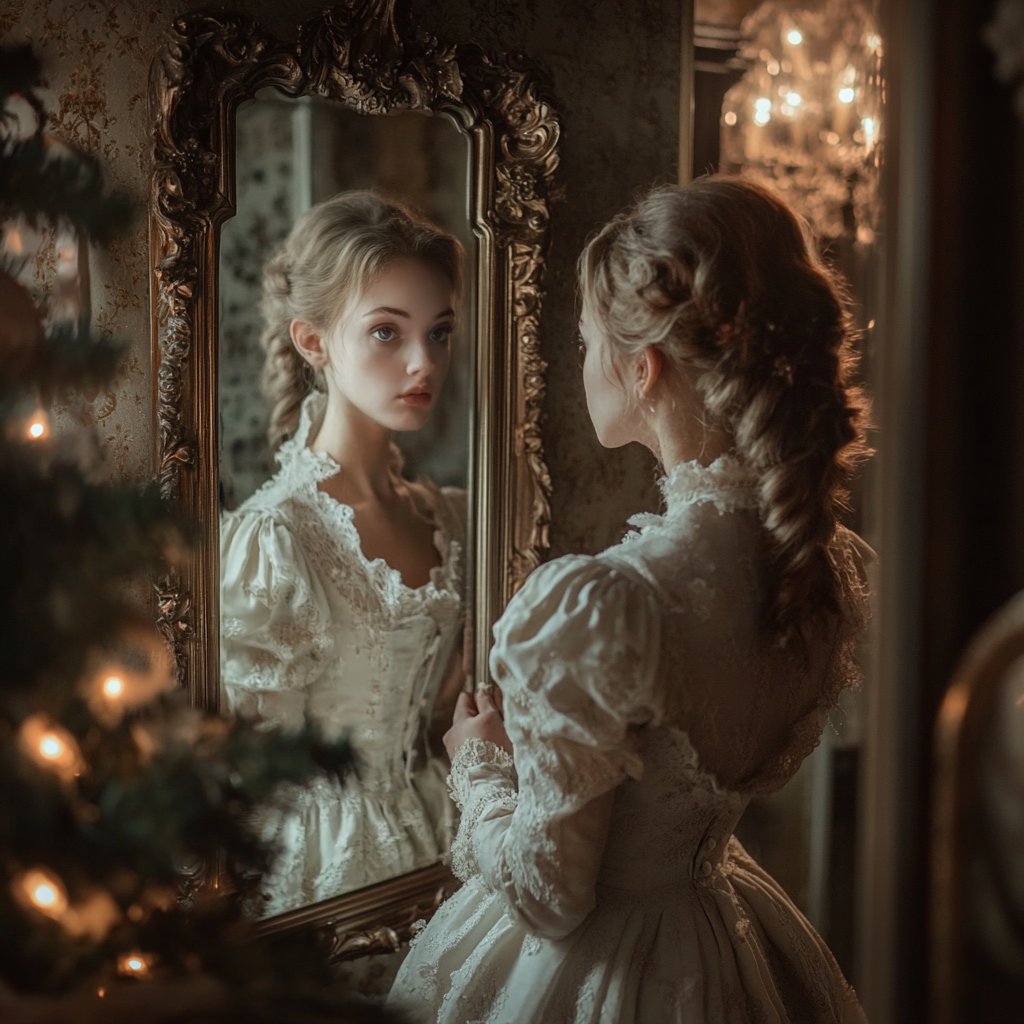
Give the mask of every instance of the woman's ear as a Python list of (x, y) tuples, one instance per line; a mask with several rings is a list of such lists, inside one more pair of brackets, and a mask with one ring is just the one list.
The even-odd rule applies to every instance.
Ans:
[(638, 398), (647, 399), (665, 369), (665, 357), (661, 350), (652, 345), (647, 345), (640, 354), (637, 367), (638, 379)]
[(326, 348), (321, 333), (310, 324), (299, 320), (292, 320), (290, 327), (290, 332), (294, 347), (313, 369), (323, 369), (327, 364), (328, 360)]

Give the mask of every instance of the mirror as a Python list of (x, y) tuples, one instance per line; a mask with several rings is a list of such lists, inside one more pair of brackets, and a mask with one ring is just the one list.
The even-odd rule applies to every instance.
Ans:
[[(469, 461), (473, 403), (472, 310), (476, 293), (475, 240), (469, 225), (469, 140), (449, 117), (410, 110), (372, 118), (320, 97), (290, 98), (267, 88), (238, 107), (235, 131), (235, 215), (220, 229), (219, 404), (221, 708), (271, 725), (300, 726), (304, 717), (330, 735), (347, 731), (361, 756), (360, 776), (288, 789), (261, 823), (262, 834), (282, 850), (276, 870), (265, 879), (258, 913), (272, 916), (442, 862), (449, 851), (457, 813), (446, 788), (447, 760), (440, 741), (472, 665), (462, 666), (468, 610), (467, 510), (473, 507)], [(383, 244), (398, 250), (416, 228), (425, 255), (411, 267), (392, 259), (353, 296), (355, 307), (332, 317), (328, 369), (313, 375), (287, 334), (289, 318), (316, 315), (326, 296), (335, 308), (358, 267)], [(428, 254), (439, 244), (442, 257), (466, 253), (462, 295)], [(290, 438), (278, 447), (268, 440), (273, 408), (287, 394)], [(263, 284), (265, 267), (286, 259), (288, 282)], [(315, 243), (284, 249), (292, 232)], [(267, 365), (276, 372), (268, 393), (260, 383)], [(331, 274), (323, 296), (312, 274)], [(370, 489), (358, 479), (364, 472), (379, 474)], [(395, 393), (373, 399), (381, 386)]]
[[(356, 619), (345, 620), (346, 636), (319, 643), (325, 618), (306, 617), (306, 683), (330, 661), (327, 651), (340, 641), (362, 689), (332, 688), (272, 713), (275, 688), (269, 685), (266, 720), (290, 713), (298, 723), (310, 708), (351, 732), (356, 748), (378, 744), (391, 754), (388, 771), (419, 795), (419, 843), (388, 859), (375, 854), (367, 833), (343, 835), (337, 826), (313, 858), (333, 878), (265, 903), (263, 927), (266, 932), (313, 926), (327, 934), (336, 960), (398, 950), (451, 889), (454, 880), (442, 857), (452, 809), (439, 785), (444, 765), (430, 761), (429, 710), (449, 684), (485, 680), (491, 628), (510, 596), (546, 553), (550, 487), (539, 429), (545, 365), (540, 357), (539, 321), (551, 191), (557, 162), (558, 121), (519, 59), (440, 43), (395, 14), (393, 0), (350, 0), (300, 27), (297, 43), (282, 43), (244, 14), (220, 11), (176, 18), (153, 65), (149, 98), (156, 115), (151, 223), (159, 469), (161, 486), (193, 528), (194, 542), (157, 585), (158, 622), (196, 707), (231, 711), (231, 658), (238, 660), (238, 605), (260, 597), (233, 562), (234, 537), (253, 502), (265, 502), (261, 521), (275, 533), (274, 466), (258, 379), (263, 357), (257, 301), (263, 264), (306, 208), (352, 189), (372, 187), (400, 198), (463, 243), (465, 286), (459, 303), (440, 274), (450, 312), (431, 309), (429, 331), (454, 325), (447, 376), (421, 429), (394, 429), (402, 460), (387, 460), (398, 490), (407, 496), (408, 529), (394, 535), (425, 538), (426, 563), (392, 573), (372, 517), (360, 522), (358, 504), (331, 490), (336, 472), (314, 473), (309, 492), (349, 542), (351, 574), (334, 569), (309, 606), (326, 607), (336, 623), (327, 590), (343, 586), (366, 626), (369, 577), (378, 574), (394, 602), (376, 624), (379, 644), (356, 643)], [(292, 423), (284, 456), (308, 458), (322, 470), (337, 453), (318, 451), (330, 407), (330, 364), (317, 364), (327, 395), (308, 397), (306, 425)], [(306, 568), (264, 604), (265, 616), (295, 608), (312, 560), (323, 577), (327, 530), (304, 537)], [(392, 614), (429, 576), (445, 613)], [(250, 646), (250, 665), (236, 677), (247, 684), (282, 652)], [(341, 816), (336, 791), (303, 796), (311, 813)], [(267, 819), (266, 828), (289, 832), (289, 849), (308, 851), (292, 822)], [(265, 562), (277, 571), (296, 564), (294, 545)], [(462, 531), (461, 582), (455, 582), (451, 542)], [(271, 636), (293, 649), (299, 637), (293, 622)], [(308, 358), (327, 331), (300, 331)], [(386, 723), (367, 723), (372, 703), (389, 708)], [(436, 784), (422, 787), (417, 777), (428, 768)]]

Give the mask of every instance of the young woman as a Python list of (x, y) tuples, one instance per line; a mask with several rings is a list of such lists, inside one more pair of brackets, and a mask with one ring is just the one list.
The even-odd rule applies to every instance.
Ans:
[(656, 191), (600, 231), (581, 257), (583, 372), (589, 410), (601, 443), (612, 448), (635, 440), (652, 449), (664, 468), (664, 514), (639, 516), (625, 542), (595, 557), (566, 556), (540, 567), (511, 602), (496, 628), (490, 669), (501, 690), (462, 696), (445, 742), (452, 756), (449, 784), (463, 811), (452, 862), (464, 884), (416, 939), (388, 999), (413, 1019), (445, 1022), (619, 1024), (863, 1021), (862, 1011), (826, 947), (778, 885), (748, 857), (731, 833), (752, 795), (779, 789), (818, 742), (826, 714), (857, 675), (853, 655), (868, 614), (862, 543), (836, 521), (854, 464), (864, 455), (863, 401), (849, 385), (851, 330), (836, 281), (817, 257), (801, 223), (779, 199), (742, 179), (712, 178)]
[(265, 389), (272, 408), (270, 437), (278, 449), (279, 472), (222, 523), (222, 679), (230, 711), (294, 729), (310, 719), (330, 735), (348, 729), (362, 762), (358, 777), (341, 784), (325, 778), (283, 794), (263, 821), (264, 834), (283, 854), (266, 884), (266, 914), (301, 906), (436, 862), (449, 848), (455, 814), (444, 784), (447, 765), (432, 753), (427, 735), (438, 700), (451, 707), (462, 682), (460, 659), (464, 617), (463, 582), (466, 515), (465, 492), (404, 480), (393, 433), (420, 429), (436, 405), (448, 370), (462, 255), (458, 241), (403, 208), (369, 193), (343, 193), (313, 208), (297, 222), (283, 248), (265, 267)]

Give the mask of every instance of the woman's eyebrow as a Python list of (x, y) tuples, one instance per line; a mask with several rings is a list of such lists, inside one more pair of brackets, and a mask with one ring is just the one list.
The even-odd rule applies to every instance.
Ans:
[[(411, 316), (408, 312), (394, 307), (380, 306), (365, 313), (363, 317), (371, 317), (380, 313), (384, 313), (409, 319)], [(435, 316), (433, 320), (438, 320), (444, 317), (454, 316), (454, 311), (450, 306)]]
[(410, 318), (410, 314), (403, 310), (392, 307), (380, 306), (364, 314), (365, 317), (371, 317), (379, 313), (385, 313), (406, 318)]

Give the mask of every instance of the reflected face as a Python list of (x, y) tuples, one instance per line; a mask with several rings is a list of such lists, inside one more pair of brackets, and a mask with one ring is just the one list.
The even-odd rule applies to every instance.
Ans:
[(579, 332), (585, 351), (583, 365), (583, 378), (589, 413), (600, 443), (607, 448), (618, 448), (635, 440), (636, 405), (627, 392), (622, 375), (614, 364), (611, 346), (605, 334), (584, 304), (579, 323)]
[(437, 401), (450, 366), (450, 339), (455, 323), (453, 287), (445, 274), (436, 267), (414, 260), (401, 260), (387, 267), (364, 291), (359, 299), (332, 332), (327, 343), (328, 366), (326, 370), (331, 388), (367, 416), (392, 431), (415, 431), (424, 425)]

